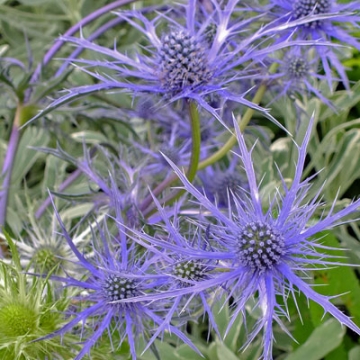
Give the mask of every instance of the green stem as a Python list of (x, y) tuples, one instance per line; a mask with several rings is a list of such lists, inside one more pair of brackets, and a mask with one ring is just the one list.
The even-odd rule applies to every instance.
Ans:
[[(189, 108), (190, 119), (192, 138), (192, 147), (190, 163), (186, 174), (189, 181), (192, 182), (196, 175), (198, 168), (199, 161), (200, 157), (201, 143), (200, 118), (198, 109), (196, 103), (192, 101), (188, 100)], [(173, 203), (182, 196), (185, 190), (178, 190), (173, 192), (166, 198), (164, 202), (168, 205)], [(173, 175), (167, 179), (160, 185), (164, 185), (168, 186), (178, 179), (177, 176)], [(145, 211), (144, 210), (144, 215), (149, 216), (157, 210), (152, 206)], [(154, 190), (158, 190), (157, 193), (158, 193), (162, 190), (163, 186), (158, 187)]]
[[(199, 122), (199, 116), (197, 108), (195, 103), (190, 102), (190, 114), (192, 130), (193, 146), (193, 151), (190, 166), (187, 172), (187, 176), (190, 182), (195, 176), (197, 171), (206, 168), (219, 160), (227, 154), (237, 142), (236, 136), (232, 134), (225, 144), (216, 152), (199, 163), (197, 163), (194, 157), (197, 150), (200, 154), (200, 139), (194, 141), (195, 136), (200, 137), (200, 125), (199, 123), (196, 126), (196, 122)], [(158, 195), (167, 187), (173, 184), (177, 179), (176, 175), (171, 175), (155, 188), (153, 192), (154, 196)], [(264, 81), (258, 89), (251, 103), (258, 105), (262, 99), (268, 86), (268, 82)], [(254, 109), (248, 108), (239, 123), (240, 130), (243, 132), (250, 121), (254, 113)], [(146, 216), (154, 212), (154, 206), (151, 206), (152, 201), (152, 197), (149, 195), (141, 205), (141, 209)], [(164, 203), (171, 204), (182, 195), (184, 191), (174, 191), (165, 198)], [(278, 67), (278, 63), (273, 63), (269, 70), (269, 74), (274, 73)], [(198, 126), (199, 134), (196, 134), (196, 128)], [(199, 149), (195, 149), (197, 143), (199, 145)]]
[(192, 151), (191, 156), (190, 165), (187, 172), (187, 177), (190, 182), (194, 181), (198, 167), (200, 157), (201, 143), (200, 120), (198, 109), (196, 103), (190, 100), (189, 105), (190, 120), (192, 133)]
[[(203, 169), (210, 165), (214, 164), (216, 162), (226, 155), (232, 148), (236, 144), (237, 140), (236, 135), (232, 134), (225, 144), (216, 152), (198, 164), (198, 170)], [(239, 127), (242, 133), (250, 121), (255, 111), (254, 109), (248, 108), (239, 123)], [(261, 84), (252, 101), (255, 104), (259, 104), (265, 93), (267, 87), (265, 84)]]

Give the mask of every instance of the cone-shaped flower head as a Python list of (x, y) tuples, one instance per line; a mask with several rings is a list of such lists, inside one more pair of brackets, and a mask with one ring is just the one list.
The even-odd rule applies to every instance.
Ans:
[[(293, 3), (293, 13), (295, 19), (301, 19), (311, 15), (326, 14), (331, 12), (332, 8), (332, 0), (295, 0)], [(316, 28), (321, 27), (321, 20), (317, 20), (312, 22), (303, 24), (304, 27), (309, 27)]]
[(212, 75), (210, 70), (206, 52), (203, 46), (196, 37), (192, 36), (187, 31), (172, 31), (163, 37), (161, 46), (159, 50), (160, 79), (163, 86), (171, 92), (176, 93), (180, 91), (184, 88), (195, 88), (200, 85), (209, 81)]
[[(311, 96), (315, 95), (318, 98), (325, 104), (334, 109), (334, 106), (325, 95), (323, 95), (319, 89), (319, 81), (329, 80), (329, 75), (324, 75), (320, 73), (319, 59), (313, 56), (313, 52), (311, 48), (293, 46), (290, 50), (273, 59), (271, 57), (270, 61), (279, 64), (277, 71), (273, 74), (269, 74), (269, 78), (276, 80), (272, 85), (276, 95), (272, 100), (272, 102), (285, 95), (293, 97), (296, 93), (297, 96)], [(335, 80), (335, 77), (331, 77), (331, 81)]]
[(9, 236), (5, 233), (4, 238), (11, 250), (12, 260), (0, 262), (0, 358), (8, 360), (38, 359), (42, 360), (47, 359), (64, 358), (69, 356), (69, 347), (77, 348), (74, 336), (70, 333), (65, 339), (51, 339), (47, 343), (35, 342), (36, 339), (62, 326), (64, 322), (61, 314), (69, 305), (67, 289), (60, 292), (49, 283), (48, 279), (34, 278), (25, 273), (20, 261), (20, 257), (15, 244)]
[[(350, 46), (360, 50), (360, 43), (356, 37), (351, 34), (359, 28), (360, 17), (358, 13), (360, 9), (360, 3), (357, 1), (351, 1), (346, 3), (339, 3), (334, 0), (297, 0), (293, 1), (283, 0), (271, 0), (270, 13), (274, 16), (276, 25), (283, 24), (283, 31), (279, 41), (283, 41), (286, 37), (295, 33), (296, 37), (303, 40), (328, 41), (330, 45), (332, 39), (336, 39), (341, 45)], [(346, 87), (350, 86), (344, 68), (339, 57), (341, 49), (335, 46), (317, 46), (316, 43), (314, 47), (321, 62), (331, 89), (332, 75), (332, 68), (335, 69)], [(278, 33), (278, 27), (275, 25), (276, 32)], [(294, 33), (294, 26), (296, 30)]]

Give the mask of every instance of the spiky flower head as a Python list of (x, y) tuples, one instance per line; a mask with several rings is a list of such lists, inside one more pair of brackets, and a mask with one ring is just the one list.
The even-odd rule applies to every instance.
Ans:
[[(246, 147), (244, 136), (235, 123), (237, 139), (239, 144), (239, 156), (245, 170), (249, 186), (247, 196), (242, 199), (235, 197), (230, 209), (225, 212), (189, 182), (184, 174), (173, 163), (172, 165), (187, 191), (198, 200), (202, 213), (207, 210), (206, 217), (211, 224), (206, 225), (206, 220), (192, 219), (192, 223), (197, 224), (199, 229), (208, 228), (210, 247), (205, 249), (193, 248), (180, 244), (176, 246), (163, 241), (161, 246), (187, 258), (187, 261), (217, 261), (219, 265), (224, 268), (222, 272), (211, 278), (198, 281), (192, 286), (157, 294), (158, 299), (196, 293), (213, 289), (224, 289), (227, 299), (231, 297), (234, 305), (233, 317), (228, 325), (228, 332), (240, 313), (246, 314), (245, 307), (249, 299), (256, 298), (256, 306), (261, 309), (262, 315), (255, 325), (244, 346), (245, 348), (262, 330), (264, 347), (262, 358), (267, 360), (272, 359), (273, 330), (272, 323), (276, 322), (291, 336), (280, 317), (289, 318), (289, 313), (278, 300), (277, 296), (285, 300), (291, 295), (296, 303), (295, 292), (300, 291), (309, 299), (317, 303), (340, 322), (360, 335), (360, 328), (330, 301), (332, 297), (319, 294), (303, 278), (304, 274), (310, 277), (309, 271), (329, 265), (345, 265), (337, 262), (337, 258), (323, 252), (327, 247), (320, 242), (319, 233), (325, 230), (346, 222), (344, 218), (359, 211), (360, 200), (353, 202), (338, 212), (334, 212), (335, 202), (330, 208), (329, 213), (324, 214), (320, 192), (311, 200), (307, 200), (311, 177), (302, 181), (302, 176), (306, 155), (306, 149), (314, 121), (310, 121), (302, 145), (298, 147), (298, 159), (294, 176), (291, 186), (287, 185), (285, 179), (281, 177), (282, 188), (276, 191), (274, 197), (269, 199), (267, 192), (263, 199), (259, 189), (250, 151)], [(143, 297), (139, 296), (132, 301), (142, 301)]]
[(244, 226), (242, 226), (238, 234), (237, 241), (237, 252), (239, 260), (245, 265), (260, 273), (270, 270), (280, 263), (282, 257), (285, 253), (285, 243), (282, 234), (266, 222), (257, 221), (248, 223)]
[(194, 260), (186, 261), (187, 260), (176, 263), (173, 270), (175, 276), (181, 279), (183, 279), (193, 281), (199, 281), (203, 280), (206, 276), (206, 266), (200, 262)]
[(21, 267), (19, 254), (15, 244), (6, 233), (5, 237), (12, 254), (12, 263), (1, 261), (0, 266), (0, 277), (1, 281), (0, 288), (0, 357), (4, 359), (23, 360), (45, 360), (51, 358), (56, 359), (70, 356), (68, 348), (75, 340), (71, 334), (64, 338), (62, 342), (58, 339), (49, 340), (46, 344), (33, 341), (47, 333), (55, 330), (63, 325), (62, 311), (66, 310), (69, 304), (67, 297), (68, 292), (63, 290), (60, 294), (57, 288), (57, 296), (54, 288), (47, 279), (36, 278), (24, 273), (24, 269)]
[[(155, 331), (146, 348), (148, 348), (150, 343), (165, 330), (170, 322), (176, 322), (182, 325), (190, 319), (196, 320), (205, 313), (208, 317), (209, 325), (218, 334), (220, 334), (211, 309), (211, 303), (219, 296), (217, 291), (205, 289), (197, 289), (197, 284), (216, 278), (220, 274), (217, 270), (222, 267), (215, 258), (211, 259), (196, 258), (196, 253), (208, 250), (211, 251), (211, 247), (208, 241), (208, 229), (200, 229), (189, 223), (185, 232), (182, 219), (178, 214), (181, 202), (177, 204), (171, 212), (161, 207), (159, 202), (154, 196), (154, 200), (162, 223), (155, 224), (156, 236), (150, 235), (143, 231), (131, 229), (129, 235), (133, 241), (150, 250), (156, 254), (156, 273), (164, 275), (158, 282), (160, 293), (152, 295), (154, 300), (159, 300), (165, 294), (165, 299), (172, 299), (163, 315), (164, 319)], [(128, 304), (127, 300), (122, 300), (116, 303)], [(183, 288), (185, 293), (177, 293)], [(139, 296), (132, 298), (137, 301)], [(188, 344), (188, 340), (182, 339)], [(188, 257), (188, 252), (192, 255)]]
[[(65, 151), (58, 145), (57, 149), (45, 148), (38, 149), (46, 153), (49, 153), (71, 164), (77, 168), (78, 176), (83, 175), (89, 186), (88, 192), (81, 195), (80, 197), (67, 194), (62, 194), (62, 196), (74, 202), (76, 201), (87, 202), (92, 205), (92, 210), (96, 210), (98, 218), (105, 215), (106, 213), (115, 211), (116, 206), (120, 206), (124, 212), (129, 214), (129, 225), (139, 222), (141, 216), (137, 206), (137, 202), (139, 194), (139, 183), (140, 179), (139, 175), (140, 167), (134, 151), (127, 151), (122, 147), (119, 148), (119, 153), (115, 154), (104, 147), (98, 146), (88, 150), (84, 144), (84, 154), (82, 159), (75, 158)], [(115, 202), (113, 195), (114, 188), (119, 188), (118, 196)], [(76, 243), (76, 237), (72, 240)]]
[(300, 79), (304, 78), (308, 75), (309, 69), (309, 65), (306, 59), (299, 56), (292, 56), (292, 57), (288, 59), (287, 72), (289, 78)]
[(229, 202), (233, 202), (233, 197), (241, 198), (248, 190), (248, 185), (244, 176), (244, 175), (239, 167), (237, 167), (238, 161), (238, 157), (233, 157), (230, 161), (229, 168), (224, 169), (217, 164), (208, 167), (198, 174), (201, 180), (201, 185), (205, 192), (207, 197), (213, 201), (216, 202), (219, 207), (229, 207)]
[[(293, 11), (295, 19), (301, 19), (311, 15), (324, 14), (330, 13), (332, 9), (332, 0), (295, 0), (293, 3)], [(315, 21), (303, 24), (304, 27), (310, 27), (315, 28), (320, 27), (322, 23), (321, 20), (315, 20)]]
[[(269, 13), (273, 15), (275, 19), (275, 32), (280, 37), (280, 42), (287, 37), (295, 34), (296, 37), (303, 40), (313, 40), (324, 43), (320, 46), (314, 44), (313, 48), (321, 62), (327, 78), (330, 89), (333, 79), (332, 71), (334, 68), (346, 87), (349, 88), (349, 83), (344, 68), (339, 59), (341, 55), (341, 48), (331, 45), (332, 38), (344, 45), (350, 46), (360, 50), (360, 42), (352, 33), (358, 26), (360, 19), (358, 13), (360, 9), (360, 3), (357, 1), (351, 1), (347, 3), (339, 3), (334, 0), (297, 0), (293, 1), (283, 0), (271, 0), (270, 9)], [(284, 24), (284, 29), (279, 32), (277, 25)]]
[(144, 159), (144, 167), (141, 169), (142, 177), (148, 178), (152, 178), (172, 172), (171, 167), (163, 155), (173, 160), (172, 161), (179, 166), (185, 166), (189, 163), (191, 152), (191, 142), (189, 138), (185, 139), (182, 139), (179, 132), (179, 123), (172, 124), (172, 125), (170, 134), (166, 133), (165, 134), (161, 133), (157, 135), (157, 141), (158, 145), (157, 149), (152, 149), (150, 144), (133, 144), (148, 157)]
[(110, 302), (119, 300), (124, 299), (128, 299), (139, 295), (138, 288), (138, 281), (128, 277), (126, 273), (121, 276), (114, 274), (109, 274), (105, 279), (103, 285), (103, 289), (104, 297)]
[[(313, 56), (313, 52), (311, 49), (303, 47), (293, 47), (288, 51), (280, 54), (275, 58), (271, 58), (270, 61), (279, 64), (277, 71), (273, 74), (269, 74), (269, 78), (276, 80), (270, 85), (275, 93), (274, 101), (283, 96), (287, 96), (292, 97), (296, 96), (301, 98), (304, 97), (314, 95), (331, 108), (335, 110), (334, 106), (324, 94), (319, 90), (321, 82), (328, 81), (330, 76), (321, 74), (320, 69), (319, 59)], [(331, 81), (335, 80), (336, 78), (332, 76)]]
[[(158, 14), (150, 20), (139, 11), (122, 12), (117, 15), (138, 30), (145, 38), (146, 44), (140, 53), (137, 48), (133, 57), (118, 51), (116, 47), (112, 50), (81, 38), (62, 36), (62, 40), (93, 51), (108, 58), (104, 60), (75, 60), (79, 67), (97, 80), (97, 84), (70, 89), (68, 94), (54, 101), (40, 116), (77, 97), (103, 90), (116, 90), (130, 92), (136, 96), (146, 93), (157, 97), (159, 103), (169, 103), (182, 99), (191, 99), (222, 122), (217, 110), (208, 102), (209, 94), (216, 94), (225, 99), (231, 100), (260, 111), (275, 123), (280, 125), (266, 110), (246, 99), (246, 93), (238, 93), (231, 91), (230, 85), (248, 78), (252, 79), (259, 74), (259, 69), (252, 64), (261, 66), (263, 57), (274, 50), (270, 42), (265, 49), (260, 47), (264, 35), (261, 27), (257, 32), (248, 31), (248, 38), (240, 38), (239, 34), (244, 33), (249, 25), (248, 19), (242, 20), (238, 16), (234, 22), (234, 16), (242, 13), (238, 6), (239, 0), (230, 0), (223, 6), (216, 1), (212, 0), (210, 10), (201, 5), (198, 0), (191, 0), (179, 9)], [(288, 46), (288, 42), (275, 45), (277, 49)]]
[(209, 67), (207, 55), (204, 48), (197, 38), (184, 31), (172, 31), (163, 37), (159, 52), (160, 80), (163, 86), (172, 93), (177, 93), (185, 88), (195, 88), (207, 82), (211, 79), (211, 71)]
[(219, 204), (223, 204), (228, 205), (229, 199), (233, 199), (233, 195), (239, 195), (241, 192), (244, 185), (244, 180), (239, 172), (233, 171), (225, 171), (223, 172), (219, 171), (214, 173), (214, 177), (212, 180), (212, 184), (210, 185), (210, 189), (218, 200)]
[[(29, 222), (31, 226), (27, 229), (26, 236), (19, 236), (19, 239), (13, 239), (19, 251), (22, 266), (38, 274), (50, 274), (59, 275), (65, 272), (72, 273), (78, 271), (74, 265), (76, 258), (67, 243), (62, 241), (62, 237), (59, 235), (57, 223), (55, 215), (49, 219), (45, 217), (40, 221), (35, 219), (31, 210), (28, 215)], [(80, 248), (84, 248), (88, 244), (89, 236), (91, 232), (91, 225), (81, 230), (79, 228), (74, 232), (73, 239), (75, 245)], [(99, 222), (103, 216), (100, 216), (98, 219)]]
[[(132, 359), (136, 359), (136, 338), (141, 335), (147, 342), (155, 324), (163, 326), (148, 346), (166, 329), (178, 336), (186, 341), (186, 337), (176, 328), (168, 323), (163, 327), (164, 322), (157, 314), (157, 310), (152, 303), (152, 295), (151, 290), (155, 293), (159, 278), (164, 278), (152, 273), (150, 269), (153, 263), (148, 253), (140, 255), (136, 252), (135, 244), (128, 240), (122, 218), (120, 205), (116, 203), (117, 232), (115, 236), (111, 234), (105, 222), (97, 225), (93, 231), (92, 246), (94, 250), (94, 256), (88, 259), (77, 249), (55, 208), (55, 212), (65, 239), (77, 258), (79, 267), (84, 269), (85, 275), (79, 280), (69, 274), (65, 277), (53, 276), (52, 279), (65, 283), (67, 287), (75, 288), (79, 295), (73, 298), (81, 301), (81, 305), (72, 314), (66, 325), (41, 339), (46, 340), (59, 335), (63, 336), (72, 330), (78, 323), (83, 322), (82, 337), (85, 338), (82, 348), (74, 359), (78, 360), (82, 359), (105, 333), (118, 333), (120, 342), (115, 345), (119, 347), (126, 338), (129, 345)], [(144, 294), (148, 297), (147, 301), (132, 304), (131, 299)], [(114, 187), (114, 202), (118, 200), (119, 192)], [(125, 304), (119, 304), (123, 300), (131, 300)], [(188, 339), (187, 343), (196, 349)], [(160, 309), (165, 305), (159, 306)]]

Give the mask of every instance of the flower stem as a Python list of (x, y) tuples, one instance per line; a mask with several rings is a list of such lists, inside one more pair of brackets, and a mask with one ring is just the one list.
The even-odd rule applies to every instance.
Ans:
[[(232, 148), (235, 145), (237, 140), (235, 134), (232, 134), (225, 144), (216, 152), (197, 164), (197, 170), (203, 169), (213, 164), (219, 160), (227, 154)], [(160, 194), (163, 190), (172, 184), (177, 180), (177, 175), (171, 175), (160, 183), (153, 191), (153, 195), (156, 196)], [(260, 103), (265, 93), (268, 86), (268, 84), (265, 80), (259, 87), (253, 99), (252, 98), (252, 103), (256, 104)], [(250, 121), (254, 113), (254, 109), (248, 108), (239, 123), (240, 130), (243, 132)], [(144, 212), (144, 215), (148, 215), (151, 210), (149, 207), (152, 202), (152, 198), (149, 194), (145, 199), (139, 208)], [(172, 194), (168, 194), (170, 195), (164, 200), (167, 204), (172, 198), (177, 199), (182, 195), (177, 193), (180, 191), (176, 191)], [(269, 74), (274, 73), (278, 66), (277, 62), (271, 65), (269, 70)], [(194, 179), (188, 179), (191, 181)]]
[[(197, 106), (197, 104), (193, 101), (188, 100), (190, 119), (192, 138), (192, 149), (190, 163), (188, 169), (186, 173), (188, 179), (191, 183), (193, 181), (197, 173), (200, 156), (201, 144), (200, 119), (199, 112)], [(174, 174), (166, 179), (157, 187), (155, 189), (153, 193), (156, 196), (166, 187), (173, 183), (177, 178)], [(147, 208), (151, 203), (151, 199), (146, 198), (139, 209), (144, 210), (144, 215), (150, 216), (154, 211), (154, 207)], [(177, 190), (176, 192), (172, 193), (168, 199), (165, 199), (166, 204), (169, 205), (177, 200), (186, 190)]]
[[(20, 137), (20, 132), (19, 128), (21, 124), (22, 108), (22, 103), (19, 102), (17, 107), (9, 141), (3, 166), (1, 176), (3, 179), (2, 186), (0, 192), (0, 228), (4, 226), (6, 222), (6, 216), (8, 201), (9, 193), (11, 184), (11, 180), (14, 163)], [(4, 257), (3, 256), (2, 250), (0, 246), (0, 257)]]
[(200, 157), (201, 143), (200, 123), (200, 119), (198, 110), (196, 102), (190, 101), (189, 104), (189, 108), (192, 138), (192, 151), (191, 155), (190, 164), (187, 173), (187, 177), (190, 182), (194, 181), (198, 167)]
[[(235, 134), (232, 134), (225, 144), (216, 152), (198, 164), (198, 170), (203, 169), (210, 165), (214, 164), (216, 162), (226, 155), (232, 148), (236, 143), (237, 139)], [(255, 110), (251, 108), (248, 108), (239, 123), (239, 129), (243, 132), (250, 121), (253, 115)], [(252, 101), (255, 104), (259, 104), (265, 93), (267, 87), (265, 84), (261, 84)]]
[[(192, 149), (190, 163), (188, 169), (186, 173), (189, 183), (193, 181), (197, 173), (200, 156), (201, 144), (200, 119), (198, 110), (197, 105), (194, 101), (189, 101), (189, 109), (191, 129), (192, 139)], [(175, 195), (171, 196), (169, 200), (165, 199), (166, 204), (169, 205), (173, 203), (182, 196), (185, 191), (184, 188), (180, 190), (176, 191)]]

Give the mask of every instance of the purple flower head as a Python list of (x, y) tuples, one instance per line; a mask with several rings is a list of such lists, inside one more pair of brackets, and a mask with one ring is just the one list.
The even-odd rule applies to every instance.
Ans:
[(216, 202), (218, 207), (228, 207), (230, 202), (233, 202), (234, 196), (241, 198), (243, 192), (245, 194), (249, 191), (245, 176), (236, 167), (238, 160), (235, 156), (230, 163), (230, 167), (223, 169), (217, 164), (208, 167), (198, 174), (201, 180), (204, 191), (209, 200)]
[[(336, 250), (322, 244), (320, 232), (347, 222), (344, 218), (359, 211), (360, 200), (354, 201), (342, 210), (335, 212), (335, 202), (325, 214), (321, 200), (321, 188), (313, 200), (307, 200), (308, 191), (311, 185), (311, 178), (301, 180), (313, 121), (310, 121), (308, 129), (302, 144), (298, 149), (298, 159), (292, 183), (289, 187), (280, 173), (282, 188), (277, 190), (272, 199), (267, 193), (262, 196), (255, 173), (252, 158), (252, 152), (247, 149), (243, 135), (235, 123), (237, 138), (240, 150), (239, 154), (248, 180), (249, 190), (246, 197), (242, 199), (234, 197), (234, 202), (226, 213), (192, 185), (181, 171), (171, 164), (188, 192), (198, 200), (202, 212), (212, 224), (209, 232), (211, 249), (191, 249), (187, 247), (171, 245), (172, 250), (187, 256), (188, 260), (206, 261), (216, 259), (221, 266), (227, 270), (216, 276), (198, 282), (192, 286), (165, 293), (155, 295), (157, 299), (172, 297), (218, 288), (223, 288), (228, 299), (232, 298), (234, 303), (234, 314), (228, 325), (228, 331), (240, 313), (246, 317), (245, 307), (249, 299), (255, 296), (257, 300), (257, 307), (261, 309), (262, 315), (252, 330), (244, 347), (251, 342), (262, 330), (263, 334), (263, 359), (272, 359), (273, 331), (272, 324), (275, 320), (284, 331), (291, 336), (280, 317), (289, 319), (289, 313), (285, 307), (278, 302), (278, 297), (284, 298), (285, 306), (290, 295), (296, 303), (295, 293), (300, 291), (309, 299), (317, 303), (340, 322), (360, 335), (360, 328), (355, 324), (330, 301), (332, 297), (319, 294), (302, 278), (310, 276), (309, 271), (329, 266), (344, 265), (336, 261), (337, 257), (322, 252), (322, 250)], [(205, 224), (193, 220), (201, 228)], [(132, 301), (142, 301), (141, 295)], [(163, 248), (170, 248), (164, 241)]]
[[(208, 315), (209, 324), (219, 336), (218, 328), (211, 310), (211, 303), (217, 299), (218, 292), (205, 289), (197, 290), (197, 284), (203, 281), (213, 279), (219, 274), (218, 270), (222, 267), (215, 258), (205, 259), (195, 257), (197, 252), (212, 251), (208, 238), (209, 229), (201, 229), (193, 224), (185, 224), (188, 228), (187, 232), (181, 231), (184, 227), (179, 216), (180, 204), (175, 205), (175, 209), (169, 214), (154, 196), (154, 200), (162, 222), (158, 224), (156, 235), (152, 236), (143, 231), (139, 231), (135, 229), (129, 229), (129, 235), (137, 243), (153, 252), (157, 255), (156, 273), (165, 275), (162, 282), (158, 282), (159, 290), (169, 298), (174, 297), (171, 302), (171, 306), (166, 309), (163, 322), (156, 330), (149, 342), (150, 345), (162, 331), (167, 328), (169, 323), (176, 320), (181, 325), (191, 319), (195, 319), (204, 314)], [(184, 293), (177, 294), (178, 289), (185, 289)], [(186, 291), (189, 287), (192, 291)]]
[[(193, 344), (187, 339), (183, 333), (169, 323), (164, 326), (164, 321), (157, 313), (167, 305), (163, 301), (153, 305), (151, 291), (155, 293), (164, 276), (153, 274), (152, 268), (153, 264), (152, 253), (146, 251), (139, 255), (134, 242), (130, 241), (126, 234), (119, 208), (117, 208), (117, 235), (112, 235), (105, 224), (102, 227), (99, 223), (93, 231), (92, 244), (94, 255), (89, 259), (78, 250), (66, 229), (56, 209), (55, 210), (63, 235), (78, 261), (78, 267), (84, 269), (80, 280), (67, 274), (66, 277), (55, 276), (51, 278), (79, 290), (80, 295), (73, 299), (80, 300), (83, 305), (73, 313), (67, 324), (53, 333), (45, 336), (42, 340), (69, 332), (81, 321), (82, 327), (83, 348), (74, 360), (82, 359), (90, 350), (102, 335), (106, 332), (110, 335), (117, 331), (121, 340), (117, 347), (126, 339), (130, 347), (132, 359), (136, 359), (136, 338), (141, 335), (146, 341), (152, 335), (154, 324), (162, 327), (152, 339), (149, 345), (166, 329), (173, 333), (197, 351)], [(147, 294), (147, 301), (133, 303), (115, 303), (121, 300)], [(92, 325), (93, 329), (89, 329)]]
[[(125, 152), (125, 148), (120, 146), (118, 150), (109, 146), (110, 150), (104, 146), (98, 146), (88, 149), (84, 143), (83, 148), (84, 155), (82, 159), (75, 158), (66, 152), (58, 145), (57, 149), (45, 148), (39, 148), (39, 150), (51, 154), (64, 160), (74, 165), (86, 178), (89, 184), (89, 192), (76, 197), (69, 194), (61, 194), (59, 195), (74, 201), (92, 202), (92, 210), (104, 212), (110, 211), (113, 212), (118, 206), (125, 212), (128, 225), (137, 225), (142, 217), (138, 208), (138, 199), (141, 198), (140, 185), (140, 170), (139, 161), (136, 157), (133, 150)], [(116, 191), (116, 200), (114, 193)], [(117, 150), (119, 152), (114, 154)]]
[(272, 102), (281, 97), (286, 95), (291, 97), (296, 94), (305, 95), (309, 95), (313, 94), (325, 104), (334, 109), (334, 107), (328, 99), (322, 94), (318, 88), (317, 83), (322, 80), (327, 79), (327, 76), (319, 74), (319, 68), (318, 59), (311, 58), (311, 49), (303, 47), (292, 47), (283, 57), (272, 60), (279, 64), (277, 72), (272, 75), (270, 73), (269, 78), (276, 80), (274, 87), (276, 90), (281, 89), (272, 101)]
[(148, 155), (149, 161), (144, 166), (141, 171), (143, 177), (152, 177), (171, 173), (172, 171), (171, 167), (162, 154), (169, 158), (178, 166), (185, 166), (190, 162), (191, 148), (191, 142), (189, 138), (183, 141), (179, 140), (183, 140), (179, 135), (179, 123), (172, 124), (171, 134), (161, 134), (157, 135), (158, 141), (155, 143), (160, 144), (157, 149), (151, 149), (151, 145), (147, 144), (145, 145), (136, 144), (135, 146), (141, 150), (144, 154)]
[[(262, 29), (254, 32), (247, 29), (252, 19), (232, 21), (232, 15), (242, 13), (236, 7), (238, 0), (231, 0), (222, 8), (217, 1), (212, 0), (212, 10), (207, 10), (195, 0), (191, 0), (178, 11), (175, 10), (159, 13), (152, 19), (147, 18), (139, 10), (117, 13), (118, 16), (125, 20), (142, 34), (147, 42), (133, 52), (122, 53), (115, 48), (109, 49), (82, 38), (64, 36), (60, 39), (102, 55), (104, 60), (73, 60), (79, 67), (97, 80), (95, 85), (88, 85), (77, 88), (69, 89), (67, 94), (54, 101), (40, 116), (63, 104), (81, 96), (104, 90), (129, 92), (136, 96), (144, 94), (160, 95), (161, 102), (169, 103), (182, 99), (191, 99), (222, 122), (217, 110), (207, 100), (210, 94), (218, 94), (221, 98), (231, 100), (260, 111), (276, 124), (280, 125), (266, 110), (246, 99), (248, 89), (241, 93), (232, 92), (229, 86), (233, 83), (258, 76), (258, 69), (252, 69), (252, 63), (261, 62), (265, 55), (277, 49), (289, 46), (289, 41), (271, 46), (271, 36), (267, 36), (267, 48), (261, 48), (263, 34)], [(241, 39), (239, 33), (248, 36)]]
[[(291, 21), (296, 27), (296, 35), (299, 39), (306, 40), (311, 40), (330, 41), (335, 38), (340, 44), (354, 47), (360, 51), (360, 43), (357, 39), (351, 35), (351, 31), (359, 27), (360, 17), (357, 13), (360, 9), (360, 3), (357, 1), (352, 1), (346, 4), (338, 3), (334, 0), (296, 0), (292, 1), (284, 0), (271, 0), (271, 13), (276, 19), (281, 18), (276, 23), (281, 23), (285, 24)], [(332, 46), (315, 46), (317, 54), (320, 58), (330, 86), (332, 81), (331, 68), (335, 69), (346, 87), (350, 86), (344, 68), (339, 59), (339, 53), (337, 48)], [(284, 27), (287, 29), (281, 38), (281, 40), (294, 33), (293, 27)]]

